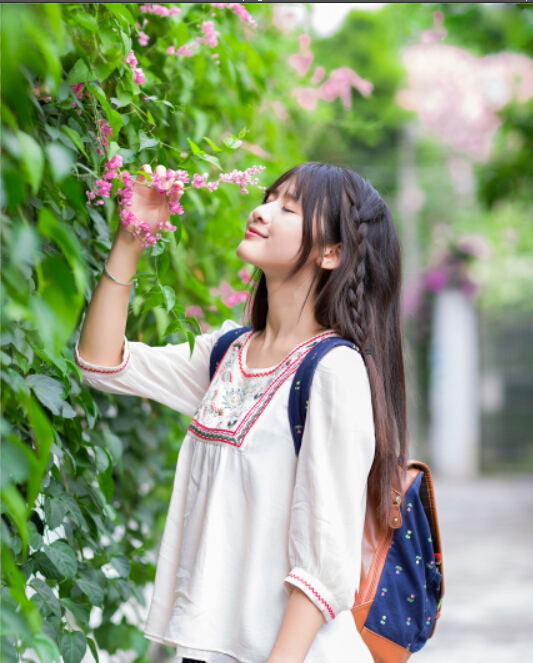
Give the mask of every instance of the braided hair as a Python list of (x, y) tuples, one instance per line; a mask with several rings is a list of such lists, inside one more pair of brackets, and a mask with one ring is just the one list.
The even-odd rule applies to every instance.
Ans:
[[(320, 163), (307, 163), (290, 170), (279, 178), (265, 193), (265, 202), (270, 192), (290, 180), (303, 209), (303, 226), (302, 241), (297, 261), (285, 280), (289, 280), (305, 265), (314, 246), (323, 256), (327, 245), (340, 243), (342, 248), (340, 264), (334, 269), (317, 268), (302, 308), (314, 287), (314, 310), (317, 323), (324, 327), (333, 329), (342, 337), (356, 344), (362, 353), (370, 383), (376, 441), (376, 451), (368, 482), (369, 497), (376, 506), (382, 524), (389, 522), (391, 507), (391, 489), (399, 487), (401, 474), (405, 469), (407, 449), (406, 394), (400, 307), (401, 283), (401, 255), (399, 239), (391, 213), (382, 198), (369, 182), (352, 170)], [(257, 330), (265, 329), (268, 306), (266, 279), (261, 269), (256, 268), (252, 280), (252, 297), (249, 301), (250, 323)]]

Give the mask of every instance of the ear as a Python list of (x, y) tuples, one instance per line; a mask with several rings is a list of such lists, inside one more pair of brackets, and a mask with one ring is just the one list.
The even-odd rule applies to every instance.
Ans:
[(342, 254), (342, 247), (341, 243), (333, 245), (328, 245), (324, 254), (321, 261), (318, 256), (316, 261), (318, 265), (324, 269), (328, 269), (333, 270), (339, 266)]

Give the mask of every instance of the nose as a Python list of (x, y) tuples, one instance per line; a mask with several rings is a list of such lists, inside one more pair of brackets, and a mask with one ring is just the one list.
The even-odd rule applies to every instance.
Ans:
[(254, 222), (269, 223), (271, 219), (270, 211), (267, 203), (264, 203), (255, 208), (255, 209), (252, 213), (252, 219)]

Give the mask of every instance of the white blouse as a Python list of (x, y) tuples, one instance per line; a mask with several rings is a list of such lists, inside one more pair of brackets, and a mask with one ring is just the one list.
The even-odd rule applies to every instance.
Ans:
[(184, 656), (212, 663), (265, 663), (276, 641), (293, 585), (301, 589), (321, 612), (324, 620), (305, 658), (305, 663), (372, 663), (372, 657), (359, 634), (350, 610), (359, 584), (367, 479), (374, 455), (375, 443), (370, 387), (363, 359), (350, 347), (335, 347), (321, 359), (313, 379), (300, 454), (296, 456), (288, 418), (288, 398), (293, 376), (304, 355), (323, 337), (337, 335), (331, 329), (295, 347), (278, 365), (267, 369), (248, 369), (245, 359), (253, 331), (245, 332), (229, 347), (210, 385), (209, 362), (212, 347), (222, 333), (241, 326), (227, 319), (219, 330), (198, 337), (191, 357), (188, 343), (154, 347), (124, 339), (123, 361), (113, 369), (89, 364), (80, 357), (77, 342), (74, 356), (87, 384), (101, 391), (146, 397), (193, 418), (179, 452), (174, 486), (158, 559), (154, 592), (144, 633), (146, 637), (176, 647), (178, 663)]

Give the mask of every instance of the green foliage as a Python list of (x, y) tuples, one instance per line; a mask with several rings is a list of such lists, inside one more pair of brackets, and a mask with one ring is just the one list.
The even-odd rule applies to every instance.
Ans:
[[(155, 578), (154, 555), (166, 515), (180, 442), (189, 422), (186, 418), (154, 402), (93, 391), (84, 384), (72, 352), (84, 310), (93, 294), (118, 221), (113, 197), (100, 207), (86, 206), (86, 193), (103, 173), (105, 163), (118, 153), (134, 177), (143, 162), (196, 173), (243, 170), (258, 161), (244, 146), (244, 138), (270, 148), (268, 179), (278, 174), (282, 160), (275, 156), (277, 145), (284, 145), (283, 160), (301, 158), (290, 128), (277, 122), (270, 102), (278, 97), (275, 86), (266, 86), (285, 47), (270, 23), (270, 8), (252, 8), (265, 25), (253, 31), (228, 10), (216, 11), (219, 67), (205, 45), (192, 58), (170, 56), (166, 49), (190, 43), (201, 33), (196, 27), (214, 12), (208, 3), (182, 3), (182, 14), (166, 18), (142, 13), (138, 4), (6, 4), (2, 10), (2, 169), (0, 185), (2, 216), (1, 356), (2, 368), (2, 660), (28, 660), (25, 653), (31, 647), (42, 663), (79, 663), (89, 649), (97, 661), (99, 651), (135, 650), (139, 661), (145, 661), (149, 642), (119, 610), (127, 602), (137, 611), (145, 604), (144, 587)], [(242, 290), (236, 274), (243, 265), (234, 254), (249, 213), (262, 194), (240, 195), (232, 185), (222, 185), (217, 192), (191, 191), (182, 201), (186, 210), (175, 233), (169, 233), (141, 259), (138, 290), (132, 292), (127, 337), (151, 344), (188, 342), (192, 350), (199, 327), (196, 318), (186, 316), (186, 307), (195, 304), (205, 308), (205, 322), (218, 327), (223, 316), (242, 314), (242, 305), (234, 312), (209, 293), (224, 278)], [(133, 48), (147, 81), (135, 84), (126, 58)], [(105, 119), (114, 132), (104, 155), (97, 151), (102, 142), (99, 125)], [(147, 18), (150, 44), (140, 48), (136, 24)], [(90, 626), (95, 606), (102, 609), (99, 627)]]

